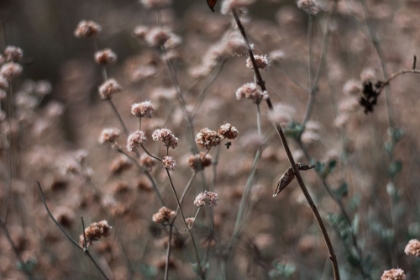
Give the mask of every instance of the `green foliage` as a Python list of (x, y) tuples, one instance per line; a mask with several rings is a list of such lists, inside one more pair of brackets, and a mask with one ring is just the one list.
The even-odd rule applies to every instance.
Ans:
[(346, 182), (342, 182), (339, 187), (333, 190), (334, 195), (340, 200), (348, 195), (348, 184)]
[(290, 122), (286, 128), (284, 128), (284, 131), (285, 135), (290, 137), (298, 141), (300, 140), (301, 135), (303, 132), (305, 128), (304, 125), (296, 122)]
[(315, 166), (315, 170), (324, 178), (326, 178), (334, 169), (337, 163), (338, 162), (334, 159), (332, 160), (331, 160), (326, 163), (316, 162)]
[(296, 266), (293, 264), (288, 263), (284, 264), (276, 262), (273, 262), (272, 265), (273, 265), (273, 269), (269, 271), (269, 275), (270, 279), (275, 280), (286, 279), (290, 279), (290, 278), (294, 273), (296, 270)]

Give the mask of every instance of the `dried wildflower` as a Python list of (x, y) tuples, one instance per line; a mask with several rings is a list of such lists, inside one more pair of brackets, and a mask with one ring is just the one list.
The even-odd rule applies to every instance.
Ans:
[(155, 130), (152, 134), (152, 137), (154, 141), (159, 141), (163, 142), (165, 146), (169, 148), (170, 147), (174, 149), (177, 147), (178, 143), (178, 138), (174, 136), (174, 135), (169, 129), (163, 128), (164, 129), (159, 129)]
[(231, 139), (235, 139), (238, 135), (238, 130), (233, 126), (229, 123), (223, 123), (218, 130), (218, 134), (224, 137), (224, 138)]
[(145, 37), (149, 30), (149, 28), (148, 26), (140, 25), (136, 27), (135, 28), (133, 32), (133, 35), (138, 38), (141, 39), (145, 39)]
[(222, 139), (222, 137), (215, 131), (213, 131), (207, 128), (204, 128), (196, 135), (195, 140), (196, 144), (200, 147), (204, 149), (209, 150), (211, 147), (219, 145)]
[(114, 144), (115, 142), (119, 137), (121, 133), (122, 132), (118, 129), (114, 128), (107, 128), (109, 129), (104, 129), (101, 133), (99, 140), (99, 143), (102, 144), (106, 143), (110, 143)]
[(4, 52), (5, 56), (7, 61), (12, 61), (16, 62), (22, 59), (23, 55), (23, 52), (21, 48), (14, 46), (7, 46)]
[(166, 28), (156, 27), (154, 27), (149, 29), (145, 37), (146, 42), (152, 47), (160, 47), (164, 45), (174, 34), (169, 30)]
[(84, 38), (93, 37), (97, 35), (101, 30), (101, 26), (95, 22), (93, 21), (86, 21), (84, 20), (80, 22), (79, 23), (77, 27), (74, 32), (75, 37), (80, 38)]
[[(79, 238), (79, 244), (85, 248), (88, 248), (93, 242), (94, 241), (98, 241), (100, 238), (109, 236), (110, 235), (110, 231), (112, 228), (105, 219), (101, 221), (92, 223), (89, 227), (88, 226), (85, 230), (84, 234), (81, 234)], [(85, 242), (85, 236), (86, 238), (86, 245)]]
[(21, 65), (13, 62), (10, 62), (3, 64), (0, 69), (0, 75), (2, 76), (9, 81), (14, 78), (20, 75), (21, 74), (23, 69)]
[(185, 221), (189, 229), (192, 229), (193, 226), (195, 221), (195, 218), (191, 217), (187, 218), (186, 217)]
[(174, 158), (170, 156), (165, 156), (162, 161), (163, 164), (165, 168), (172, 171), (172, 169), (173, 171), (176, 165), (176, 162)]
[(108, 64), (112, 64), (116, 62), (117, 60), (117, 56), (111, 49), (107, 48), (96, 52), (95, 55), (95, 61), (97, 64), (101, 64), (103, 65)]
[(297, 3), (298, 8), (303, 10), (308, 13), (312, 15), (316, 15), (321, 9), (320, 5), (318, 4), (316, 0), (298, 0)]
[(384, 272), (381, 277), (381, 280), (404, 280), (406, 279), (404, 271), (401, 269), (390, 269), (392, 270), (388, 270), (384, 271)]
[(150, 101), (143, 101), (145, 102), (138, 103), (134, 103), (131, 107), (131, 113), (135, 116), (141, 118), (152, 118), (152, 113), (153, 115), (154, 110), (153, 106)]
[(147, 139), (144, 132), (139, 130), (129, 135), (127, 139), (127, 150), (131, 152), (135, 152), (139, 146), (140, 147), (145, 141), (146, 143)]
[(246, 8), (247, 7), (254, 3), (255, 0), (224, 0), (221, 5), (221, 13), (226, 15), (227, 14), (231, 12), (234, 9)]
[(150, 182), (150, 181), (145, 178), (142, 178), (138, 180), (136, 184), (137, 189), (140, 189), (138, 190), (143, 191), (149, 193), (153, 191), (153, 188)]
[[(271, 61), (269, 60), (267, 55), (254, 55), (255, 60), (256, 64), (259, 69), (263, 69), (267, 70), (270, 66), (271, 65)], [(247, 58), (246, 62), (246, 66), (247, 68), (254, 69), (251, 58)]]
[(168, 7), (172, 4), (172, 0), (140, 0), (141, 4), (143, 4), (146, 8), (153, 9), (163, 9)]
[(420, 257), (420, 241), (416, 239), (413, 239), (409, 241), (405, 248), (404, 253), (409, 256), (411, 256)]
[(243, 98), (252, 100), (256, 103), (260, 103), (262, 100), (266, 100), (268, 98), (268, 94), (266, 92), (262, 92), (259, 86), (258, 86), (254, 83), (247, 83), (240, 87), (236, 92), (236, 96), (237, 100), (243, 99)]
[(363, 86), (362, 95), (359, 100), (359, 104), (364, 108), (364, 113), (367, 114), (370, 112), (373, 112), (374, 107), (377, 103), (377, 99), (380, 93), (383, 84), (380, 80), (374, 84), (370, 81), (366, 81), (368, 82), (363, 82)]
[(123, 181), (119, 181), (113, 185), (112, 190), (113, 188), (113, 193), (114, 195), (123, 194), (130, 192), (129, 184), (127, 182)]
[(7, 90), (9, 86), (9, 85), (8, 81), (2, 76), (0, 76), (0, 89)]
[(171, 220), (170, 219), (176, 216), (176, 212), (166, 207), (162, 207), (158, 210), (159, 211), (152, 216), (153, 222), (160, 224), (167, 223)]
[(110, 167), (110, 171), (114, 174), (120, 174), (125, 171), (131, 168), (133, 164), (131, 160), (126, 156), (124, 155), (122, 155), (113, 160)]
[(122, 88), (115, 79), (110, 79), (106, 81), (99, 87), (99, 94), (102, 99), (111, 99), (113, 94), (117, 93), (122, 91)]
[(202, 170), (206, 167), (210, 166), (212, 162), (212, 156), (207, 153), (201, 152), (200, 154), (192, 155), (188, 158), (188, 164), (193, 170), (198, 171)]
[(346, 82), (343, 87), (343, 93), (347, 95), (359, 95), (362, 91), (362, 83), (359, 81), (355, 79), (351, 79), (347, 81)]
[(198, 207), (204, 206), (206, 204), (211, 207), (217, 206), (218, 196), (216, 193), (208, 191), (201, 192), (203, 193), (198, 194), (194, 201), (194, 205)]

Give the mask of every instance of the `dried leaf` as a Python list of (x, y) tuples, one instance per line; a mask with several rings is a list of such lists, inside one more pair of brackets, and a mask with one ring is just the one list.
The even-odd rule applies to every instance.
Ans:
[(207, 0), (207, 1), (209, 8), (213, 11), (211, 12), (215, 12), (214, 8), (215, 4), (216, 6), (217, 0)]
[(278, 184), (275, 193), (274, 191), (273, 197), (277, 196), (277, 195), (291, 183), (295, 177), (295, 175), (293, 169), (290, 167), (282, 176)]
[(304, 171), (309, 170), (316, 167), (314, 166), (316, 165), (308, 165), (301, 163), (297, 163), (297, 165), (296, 165), (299, 170)]

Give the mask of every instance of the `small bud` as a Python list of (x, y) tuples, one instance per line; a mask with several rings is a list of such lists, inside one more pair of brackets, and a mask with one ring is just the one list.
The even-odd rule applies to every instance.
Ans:
[(96, 23), (97, 22), (91, 21), (80, 21), (78, 25), (74, 32), (75, 37), (80, 38), (84, 38), (93, 37), (97, 35), (101, 30), (101, 26)]
[(122, 88), (115, 79), (109, 79), (102, 84), (99, 89), (99, 94), (102, 99), (111, 99), (114, 94), (122, 91)]
[(176, 162), (173, 157), (169, 156), (165, 156), (162, 161), (163, 164), (165, 168), (171, 171), (173, 171), (176, 165)]
[(168, 223), (170, 220), (172, 218), (176, 216), (176, 212), (166, 207), (162, 207), (158, 210), (159, 211), (152, 216), (153, 222), (160, 224)]
[[(271, 61), (269, 60), (267, 55), (254, 55), (254, 57), (256, 64), (257, 68), (266, 70), (270, 67), (271, 63)], [(252, 69), (254, 69), (251, 58), (247, 58), (246, 63), (246, 67)]]
[(4, 52), (5, 56), (7, 61), (11, 61), (16, 62), (21, 60), (23, 56), (23, 52), (21, 48), (13, 46), (7, 46)]

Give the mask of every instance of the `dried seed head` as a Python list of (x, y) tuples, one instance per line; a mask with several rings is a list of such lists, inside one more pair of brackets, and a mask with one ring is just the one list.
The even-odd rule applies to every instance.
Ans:
[(215, 131), (213, 131), (207, 128), (204, 128), (196, 135), (195, 140), (196, 144), (200, 147), (204, 149), (209, 150), (211, 147), (219, 145), (222, 139), (222, 137)]
[(152, 218), (153, 220), (153, 222), (160, 224), (164, 223), (168, 223), (170, 220), (172, 218), (176, 216), (176, 212), (166, 207), (163, 207), (159, 209), (157, 213), (154, 214)]
[(298, 0), (297, 3), (298, 8), (312, 15), (314, 15), (318, 14), (321, 9), (321, 8), (319, 4), (316, 0)]
[(117, 60), (117, 56), (111, 49), (107, 48), (96, 52), (95, 55), (95, 62), (98, 64), (106, 65), (107, 64), (112, 64), (116, 62)]
[(122, 132), (118, 129), (114, 128), (107, 128), (109, 129), (104, 129), (101, 134), (99, 139), (99, 143), (102, 144), (106, 143), (110, 143), (114, 144), (115, 142), (119, 137), (121, 133)]
[(381, 280), (405, 280), (406, 278), (404, 271), (401, 269), (390, 269), (392, 270), (388, 270), (384, 271), (383, 275), (381, 276)]
[(405, 248), (404, 253), (409, 256), (411, 256), (420, 257), (420, 241), (416, 239), (413, 239), (409, 241)]
[(140, 0), (141, 4), (143, 4), (146, 8), (153, 9), (163, 9), (168, 7), (172, 4), (172, 0)]
[(129, 135), (127, 139), (127, 150), (130, 152), (135, 152), (139, 146), (140, 147), (145, 141), (146, 143), (147, 139), (144, 132), (139, 130)]
[(263, 100), (267, 100), (268, 96), (267, 92), (262, 92), (259, 86), (258, 86), (254, 83), (247, 83), (240, 87), (236, 92), (236, 96), (237, 100), (243, 99), (243, 98), (252, 100), (256, 103), (260, 103)]
[(113, 94), (117, 93), (122, 91), (122, 88), (115, 79), (110, 79), (106, 81), (99, 87), (99, 94), (102, 99), (111, 99)]
[(238, 130), (233, 126), (229, 123), (223, 123), (218, 130), (218, 134), (228, 139), (233, 139), (237, 138), (238, 134)]
[(2, 76), (9, 81), (18, 76), (22, 73), (23, 69), (21, 65), (13, 62), (9, 62), (4, 64), (3, 64), (0, 69), (0, 75)]
[[(259, 69), (263, 69), (267, 70), (270, 66), (271, 65), (271, 61), (269, 60), (267, 55), (254, 55), (255, 60), (256, 64)], [(254, 69), (251, 58), (247, 58), (246, 62), (246, 66), (247, 68)]]
[(193, 226), (195, 221), (195, 218), (191, 217), (187, 218), (186, 217), (185, 221), (189, 229), (192, 229)]
[(156, 164), (156, 160), (148, 155), (143, 155), (140, 160), (140, 164), (145, 167), (150, 171)]
[(206, 204), (211, 207), (217, 206), (218, 196), (216, 193), (208, 191), (204, 191), (198, 195), (194, 201), (194, 205), (198, 207), (204, 206)]
[(4, 56), (5, 55), (7, 61), (11, 61), (16, 62), (21, 60), (23, 56), (23, 52), (21, 48), (14, 46), (7, 46), (4, 52)]
[(178, 143), (178, 138), (174, 136), (174, 135), (169, 129), (163, 128), (164, 129), (159, 129), (155, 130), (152, 134), (152, 137), (154, 141), (159, 141), (163, 142), (166, 147), (170, 147), (174, 149), (177, 147)]
[(71, 227), (75, 220), (75, 213), (69, 208), (64, 206), (60, 206), (55, 209), (54, 214), (55, 219), (62, 225), (66, 227)]
[[(105, 219), (102, 221), (93, 223), (88, 227), (85, 230), (85, 235), (81, 234), (79, 238), (79, 243), (82, 247), (87, 248), (94, 242), (92, 241), (98, 241), (100, 238), (109, 236), (110, 235), (110, 231), (112, 228)], [(84, 237), (86, 237), (86, 245), (85, 242)]]
[(173, 171), (176, 165), (176, 162), (174, 158), (170, 156), (165, 156), (162, 161), (163, 164), (166, 169)]
[[(180, 38), (170, 31), (169, 29), (160, 27), (153, 27), (148, 30), (148, 31), (145, 37), (146, 42), (152, 47), (158, 47), (165, 46), (166, 48), (170, 47), (174, 47), (174, 43), (176, 42), (180, 43)], [(172, 42), (168, 40), (172, 38)]]
[(145, 102), (138, 103), (134, 103), (131, 107), (131, 113), (135, 116), (141, 118), (152, 118), (152, 113), (153, 115), (154, 110), (153, 106), (150, 101), (143, 101)]
[(191, 155), (188, 159), (188, 164), (193, 170), (198, 171), (202, 170), (206, 167), (210, 166), (212, 162), (212, 157), (208, 153), (206, 154), (203, 152), (199, 153), (201, 154)]
[(290, 166), (282, 176), (273, 195), (273, 197), (275, 197), (291, 183), (295, 177), (295, 175), (293, 170)]
[(359, 81), (355, 79), (351, 79), (347, 81), (346, 82), (343, 87), (343, 93), (347, 95), (355, 95), (359, 96), (361, 94), (362, 90), (362, 83)]
[(84, 38), (93, 37), (97, 35), (101, 30), (101, 26), (95, 22), (93, 21), (86, 21), (84, 20), (80, 22), (79, 23), (77, 27), (74, 32), (75, 37), (80, 38)]

